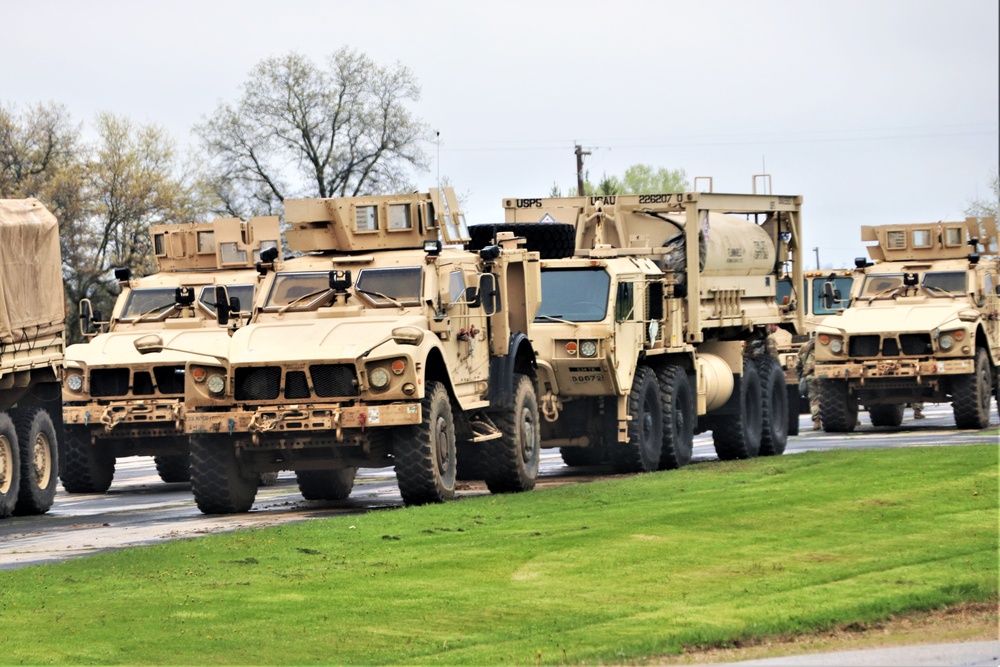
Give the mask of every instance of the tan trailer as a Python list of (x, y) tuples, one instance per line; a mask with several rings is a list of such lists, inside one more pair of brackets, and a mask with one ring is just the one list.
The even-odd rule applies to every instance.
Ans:
[(58, 468), (58, 439), (62, 430), (59, 388), (63, 370), (65, 315), (58, 223), (54, 216), (36, 199), (0, 200), (0, 519), (13, 514), (42, 514), (50, 508), (54, 499)]

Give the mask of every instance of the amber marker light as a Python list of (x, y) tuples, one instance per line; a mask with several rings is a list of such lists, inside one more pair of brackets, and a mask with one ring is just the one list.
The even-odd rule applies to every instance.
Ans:
[(194, 367), (191, 372), (192, 373), (192, 377), (196, 382), (200, 383), (205, 381), (207, 377), (207, 373), (206, 369), (199, 367)]
[(572, 341), (566, 343), (565, 348), (568, 354), (573, 355), (577, 354), (577, 343)]
[(392, 362), (391, 367), (392, 372), (397, 375), (401, 375), (405, 370), (406, 365), (403, 360), (396, 360)]
[(826, 334), (822, 334), (818, 336), (819, 342), (823, 345), (828, 345), (830, 341), (830, 336)]

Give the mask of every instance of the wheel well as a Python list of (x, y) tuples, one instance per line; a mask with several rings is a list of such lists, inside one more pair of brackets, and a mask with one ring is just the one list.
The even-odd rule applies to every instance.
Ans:
[(976, 348), (984, 348), (987, 352), (987, 357), (991, 366), (995, 365), (990, 353), (991, 347), (987, 336), (982, 326), (981, 325), (976, 328), (975, 344)]
[(441, 353), (437, 348), (431, 349), (425, 362), (425, 368), (424, 372), (425, 386), (427, 381), (435, 381), (444, 383), (449, 393), (454, 397), (454, 392), (446, 364)]

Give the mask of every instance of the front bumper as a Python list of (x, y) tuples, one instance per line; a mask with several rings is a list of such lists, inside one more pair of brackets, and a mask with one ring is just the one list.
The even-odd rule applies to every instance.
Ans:
[(127, 401), (113, 401), (105, 405), (94, 403), (79, 405), (63, 405), (63, 424), (93, 427), (103, 426), (103, 436), (108, 437), (144, 437), (178, 435), (183, 435), (184, 406), (179, 400), (147, 399)]
[(311, 404), (260, 406), (250, 410), (235, 409), (221, 412), (188, 412), (184, 421), (185, 432), (189, 434), (226, 434), (245, 433), (258, 434), (319, 431), (334, 431), (338, 440), (343, 440), (343, 429), (359, 429), (421, 424), (421, 406), (419, 402), (402, 402), (388, 404), (343, 406), (339, 404)]
[(893, 378), (891, 379), (912, 378), (919, 383), (922, 378), (974, 373), (975, 363), (973, 358), (958, 358), (960, 359), (934, 360), (880, 359), (861, 362), (835, 363), (817, 362), (815, 366), (815, 377), (822, 379), (839, 379), (858, 380), (862, 383), (868, 379)]

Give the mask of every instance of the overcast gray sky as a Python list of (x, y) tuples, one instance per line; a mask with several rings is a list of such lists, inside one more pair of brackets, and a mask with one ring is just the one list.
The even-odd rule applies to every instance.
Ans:
[(168, 128), (182, 148), (196, 144), (189, 130), (223, 100), (235, 101), (250, 69), (263, 58), (296, 50), (319, 63), (341, 46), (355, 47), (383, 65), (405, 64), (423, 86), (414, 114), (440, 133), (440, 148), (427, 144), (432, 170), (412, 177), (421, 190), (434, 184), (438, 168), (467, 197), (469, 222), (493, 222), (502, 219), (501, 198), (546, 196), (554, 182), (565, 192), (575, 184), (575, 142), (592, 151), (585, 164), (593, 181), (637, 163), (684, 169), (689, 176), (713, 176), (716, 192), (750, 192), (752, 175), (767, 169), (777, 193), (804, 195), (805, 240), (813, 267), (815, 246), (823, 263), (847, 264), (862, 253), (859, 225), (960, 219), (970, 201), (988, 196), (990, 175), (998, 170), (998, 32), (997, 0), (723, 0), (447, 2), (276, 0), (209, 1), (0, 0), (4, 37), (0, 42), (0, 103), (22, 106), (48, 100), (64, 103), (76, 120), (90, 123), (98, 111), (107, 110)]

